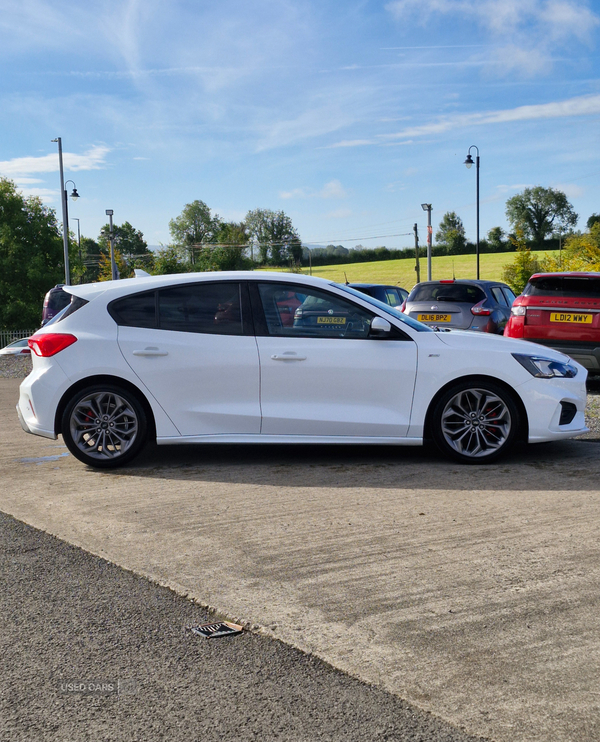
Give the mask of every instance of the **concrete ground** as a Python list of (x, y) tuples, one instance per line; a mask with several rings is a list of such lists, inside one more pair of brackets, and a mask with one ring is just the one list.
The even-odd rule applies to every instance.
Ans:
[(0, 510), (199, 601), (389, 691), (475, 734), (506, 742), (600, 739), (600, 596), (597, 588), (600, 569), (600, 442), (572, 441), (521, 448), (497, 465), (462, 467), (442, 460), (434, 451), (406, 448), (263, 447), (151, 447), (131, 467), (111, 473), (89, 470), (71, 457), (61, 443), (23, 434), (14, 413), (19, 379), (0, 379), (0, 464), (3, 470)]

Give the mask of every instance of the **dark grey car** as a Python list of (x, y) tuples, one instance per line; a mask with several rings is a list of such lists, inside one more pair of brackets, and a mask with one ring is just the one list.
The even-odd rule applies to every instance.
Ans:
[(441, 328), (469, 330), (501, 334), (510, 316), (510, 309), (516, 297), (508, 285), (496, 281), (461, 279), (449, 279), (418, 283), (408, 297), (403, 311), (411, 317), (431, 326), (437, 326)]
[(350, 287), (362, 292), (387, 304), (394, 307), (400, 307), (407, 298), (409, 293), (406, 289), (396, 286), (380, 284), (354, 283), (349, 283)]

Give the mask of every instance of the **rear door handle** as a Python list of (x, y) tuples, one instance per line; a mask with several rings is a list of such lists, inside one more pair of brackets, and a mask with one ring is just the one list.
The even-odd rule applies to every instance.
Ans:
[(159, 350), (157, 347), (148, 347), (142, 350), (134, 350), (133, 353), (134, 356), (167, 356), (169, 352)]
[(306, 356), (300, 356), (293, 353), (285, 353), (280, 355), (279, 354), (275, 354), (271, 356), (271, 360), (294, 361), (301, 361), (306, 360)]

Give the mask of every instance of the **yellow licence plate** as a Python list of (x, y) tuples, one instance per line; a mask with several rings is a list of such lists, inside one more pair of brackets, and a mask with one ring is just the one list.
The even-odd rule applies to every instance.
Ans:
[(337, 325), (341, 325), (346, 324), (346, 317), (324, 316), (318, 316), (317, 319), (317, 324)]
[(593, 318), (592, 314), (564, 313), (553, 312), (550, 316), (550, 321), (553, 322), (587, 324), (592, 324)]
[(451, 318), (450, 314), (418, 314), (418, 320), (424, 322), (450, 322)]

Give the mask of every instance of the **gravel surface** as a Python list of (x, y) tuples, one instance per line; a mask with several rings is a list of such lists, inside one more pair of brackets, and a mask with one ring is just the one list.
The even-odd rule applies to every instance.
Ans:
[[(595, 378), (588, 381), (588, 397), (586, 413), (586, 419), (587, 425), (590, 429), (589, 433), (580, 438), (591, 440), (600, 440), (600, 378)], [(31, 370), (32, 366), (30, 357), (21, 356), (5, 356), (0, 358), (0, 378), (25, 378)]]

